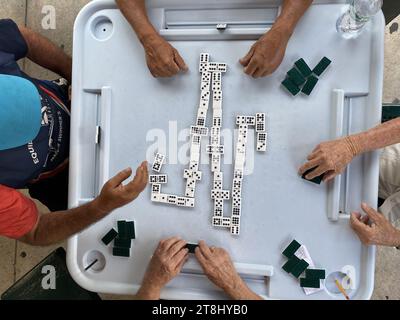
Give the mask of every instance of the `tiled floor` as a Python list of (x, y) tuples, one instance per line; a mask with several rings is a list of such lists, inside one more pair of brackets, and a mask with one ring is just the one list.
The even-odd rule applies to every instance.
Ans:
[[(72, 49), (72, 34), (73, 22), (78, 12), (89, 0), (62, 1), (58, 0), (0, 0), (0, 18), (12, 18), (20, 24), (24, 24), (33, 29), (40, 32), (55, 42), (69, 54)], [(0, 294), (34, 266), (56, 247), (46, 248), (33, 248), (12, 240), (0, 238)], [(374, 299), (400, 299), (400, 253), (392, 248), (379, 248), (377, 258), (376, 275)], [(385, 67), (384, 102), (388, 103), (400, 101), (400, 68), (398, 64), (400, 60), (400, 37), (399, 28), (400, 18), (396, 18), (387, 28), (386, 33), (385, 56), (386, 56)], [(57, 30), (45, 30), (41, 28), (42, 11), (43, 5), (52, 5), (56, 8), (57, 18)], [(28, 61), (24, 61), (24, 70), (28, 73), (37, 77), (53, 78), (53, 75)], [(115, 299), (115, 296), (108, 295), (103, 298)]]

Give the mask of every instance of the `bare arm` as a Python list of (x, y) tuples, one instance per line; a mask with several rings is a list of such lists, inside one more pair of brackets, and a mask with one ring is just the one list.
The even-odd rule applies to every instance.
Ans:
[(125, 17), (131, 25), (144, 48), (146, 55), (146, 59), (149, 70), (154, 77), (170, 77), (175, 75), (182, 71), (187, 71), (188, 68), (177, 50), (161, 37), (151, 23), (148, 17), (145, 4), (145, 0), (116, 0), (117, 3)]
[(138, 37), (143, 44), (147, 38), (158, 35), (157, 32), (151, 23), (148, 17), (146, 8), (145, 4), (145, 0), (115, 0), (120, 9), (123, 14), (131, 25)]
[(307, 158), (308, 162), (303, 165), (299, 170), (299, 174), (302, 175), (309, 170), (315, 168), (314, 170), (307, 175), (306, 179), (312, 179), (319, 176), (324, 175), (324, 180), (327, 181), (342, 173), (353, 158), (363, 153), (386, 147), (400, 142), (400, 118), (398, 118), (379, 125), (374, 128), (364, 132), (335, 140), (320, 143)]
[(81, 231), (108, 215), (112, 211), (127, 204), (136, 199), (146, 186), (148, 178), (147, 163), (143, 163), (137, 170), (135, 178), (125, 186), (121, 184), (132, 175), (132, 170), (128, 169), (123, 171), (106, 183), (99, 197), (93, 201), (83, 206), (69, 210), (43, 214), (39, 219), (34, 229), (19, 240), (26, 243), (37, 246), (45, 246), (60, 242)]
[(67, 55), (58, 47), (48, 39), (33, 31), (25, 27), (19, 26), (20, 31), (26, 42), (28, 46), (28, 58), (39, 65), (53, 72), (58, 74), (63, 77), (71, 83), (72, 73), (72, 59)]
[(288, 43), (298, 23), (301, 18), (313, 2), (312, 0), (284, 0), (281, 13), (272, 28), (253, 45), (247, 55), (243, 58), (240, 61), (244, 68), (245, 73), (255, 78), (263, 77), (271, 74), (279, 67), (283, 60)]
[(20, 241), (37, 246), (46, 246), (60, 242), (81, 231), (92, 224), (100, 220), (109, 213), (101, 211), (95, 201), (94, 201), (86, 205), (70, 210), (47, 213), (40, 216), (34, 229), (30, 233), (19, 239)]
[(285, 31), (289, 37), (292, 35), (298, 23), (301, 18), (312, 4), (313, 0), (284, 0), (282, 6), (282, 10), (273, 27), (274, 28), (279, 28)]
[(367, 152), (383, 148), (400, 142), (400, 118), (398, 118), (379, 125), (376, 127), (367, 131), (351, 136), (350, 137), (354, 146), (356, 154)]

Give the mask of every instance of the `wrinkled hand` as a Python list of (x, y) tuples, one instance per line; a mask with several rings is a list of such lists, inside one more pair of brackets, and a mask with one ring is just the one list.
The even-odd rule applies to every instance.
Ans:
[(350, 222), (353, 229), (360, 239), (363, 244), (368, 245), (376, 245), (391, 246), (396, 247), (400, 246), (400, 231), (395, 228), (384, 216), (364, 203), (363, 202), (362, 208), (366, 215), (361, 217), (361, 214), (356, 212), (352, 213)]
[(138, 293), (138, 298), (149, 300), (159, 300), (161, 289), (181, 272), (182, 267), (188, 258), (188, 251), (185, 247), (187, 242), (176, 237), (175, 237), (168, 239), (162, 240), (159, 244), (149, 264), (143, 280), (142, 286)]
[(277, 29), (272, 29), (258, 40), (251, 48), (247, 55), (239, 61), (244, 68), (244, 72), (254, 78), (264, 77), (271, 74), (279, 67), (283, 60), (289, 39), (289, 35)]
[(99, 196), (93, 201), (98, 209), (104, 212), (110, 212), (127, 204), (135, 200), (146, 187), (148, 180), (148, 166), (147, 162), (143, 162), (137, 169), (135, 178), (126, 185), (121, 184), (132, 175), (132, 169), (126, 169), (119, 173), (105, 184)]
[(204, 241), (200, 241), (199, 246), (196, 250), (195, 254), (206, 275), (217, 287), (221, 288), (225, 291), (230, 290), (238, 285), (242, 280), (238, 274), (228, 253), (224, 249), (220, 248), (208, 247)]
[(349, 137), (344, 138), (319, 144), (307, 158), (308, 162), (299, 169), (299, 173), (301, 176), (306, 172), (314, 168), (314, 170), (307, 175), (305, 179), (311, 180), (324, 174), (324, 181), (328, 181), (332, 179), (343, 172), (347, 166), (357, 154), (354, 144)]
[(148, 37), (144, 43), (144, 47), (146, 55), (146, 59), (148, 67), (151, 73), (155, 77), (171, 77), (175, 75), (181, 71), (187, 71), (188, 69), (183, 59), (175, 48), (173, 47), (159, 35)]

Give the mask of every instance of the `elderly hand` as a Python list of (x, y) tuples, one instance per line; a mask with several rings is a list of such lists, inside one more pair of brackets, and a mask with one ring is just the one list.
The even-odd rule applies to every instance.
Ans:
[(159, 300), (161, 289), (181, 272), (182, 267), (188, 258), (188, 251), (185, 247), (187, 242), (176, 237), (168, 239), (162, 240), (159, 244), (149, 264), (143, 280), (142, 286), (138, 293), (137, 297), (140, 299), (151, 300)]
[(366, 215), (361, 217), (361, 214), (356, 212), (352, 213), (350, 222), (351, 226), (358, 236), (363, 244), (368, 245), (376, 245), (391, 246), (396, 247), (400, 246), (400, 231), (395, 228), (384, 216), (364, 203), (363, 202), (362, 208)]
[(126, 169), (118, 174), (107, 182), (104, 186), (99, 196), (93, 201), (97, 209), (103, 212), (110, 212), (127, 204), (135, 200), (146, 187), (148, 180), (148, 173), (147, 162), (143, 162), (137, 169), (135, 178), (130, 182), (125, 185), (121, 184), (132, 175), (132, 169)]
[(218, 287), (224, 290), (231, 298), (239, 300), (246, 299), (251, 299), (255, 300), (261, 299), (259, 296), (250, 290), (238, 274), (228, 253), (223, 248), (208, 247), (204, 241), (200, 241), (198, 248), (196, 248), (195, 254), (204, 272), (211, 282), (212, 282)]
[(247, 55), (239, 61), (244, 68), (245, 73), (254, 78), (264, 77), (273, 73), (280, 65), (282, 63), (290, 36), (287, 32), (283, 32), (277, 28), (273, 28), (257, 41), (251, 48)]
[(311, 180), (324, 174), (324, 181), (328, 181), (332, 179), (343, 172), (347, 166), (359, 152), (359, 149), (355, 141), (351, 136), (344, 138), (319, 144), (307, 158), (308, 162), (299, 169), (299, 173), (301, 176), (306, 172), (312, 169), (315, 169), (306, 176), (306, 180)]
[(236, 283), (241, 279), (236, 271), (228, 253), (224, 249), (220, 248), (208, 247), (204, 241), (200, 241), (199, 246), (196, 250), (195, 254), (207, 277), (217, 286), (225, 290), (236, 285)]
[(148, 67), (151, 73), (155, 77), (171, 77), (175, 75), (181, 71), (187, 71), (188, 69), (183, 59), (175, 48), (173, 47), (159, 35), (155, 35), (147, 38), (143, 43), (146, 55), (146, 59)]

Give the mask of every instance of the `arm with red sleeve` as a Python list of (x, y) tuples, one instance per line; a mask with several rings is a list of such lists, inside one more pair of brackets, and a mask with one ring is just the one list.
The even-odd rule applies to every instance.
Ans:
[(31, 245), (40, 246), (46, 246), (60, 242), (79, 232), (108, 215), (112, 211), (125, 205), (135, 200), (146, 187), (148, 179), (147, 163), (144, 163), (137, 169), (135, 178), (124, 186), (122, 183), (132, 175), (132, 169), (127, 169), (121, 172), (105, 184), (100, 195), (95, 199), (87, 204), (70, 210), (47, 213), (40, 215), (33, 201), (27, 198), (17, 191), (0, 185), (0, 236), (4, 236), (22, 241)]
[(26, 197), (16, 190), (0, 185), (0, 235), (15, 239), (17, 239), (23, 236), (32, 230), (38, 221), (39, 215), (37, 208), (34, 202)]

